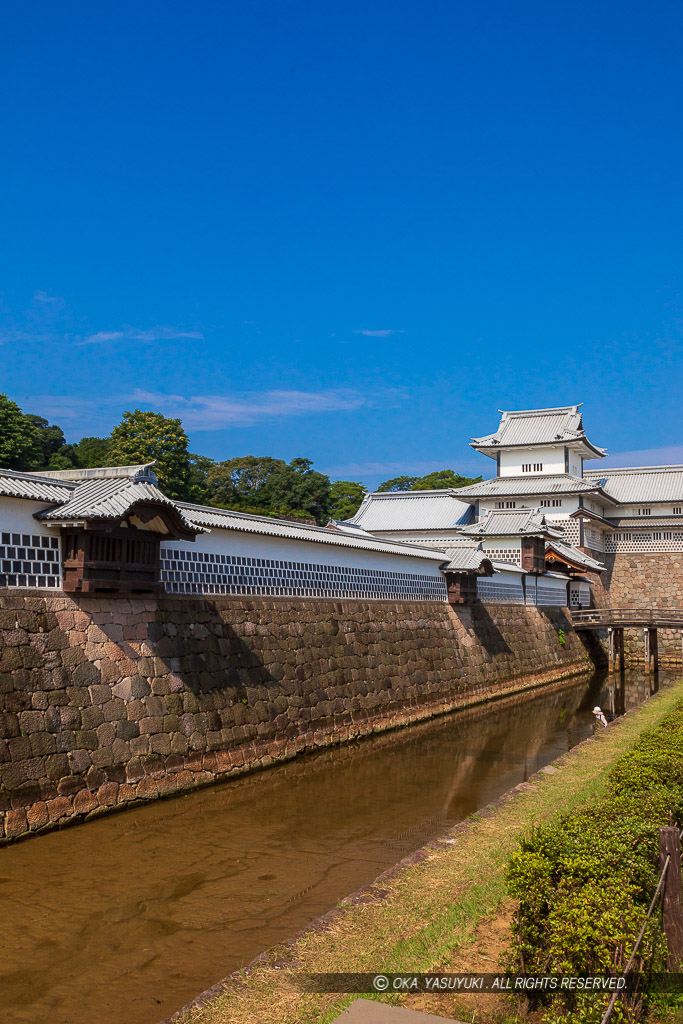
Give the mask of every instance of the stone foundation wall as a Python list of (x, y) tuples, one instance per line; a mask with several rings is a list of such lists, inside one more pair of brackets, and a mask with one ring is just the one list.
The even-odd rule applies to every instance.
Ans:
[[(683, 553), (670, 552), (660, 553), (648, 553), (644, 552), (611, 554), (598, 553), (583, 549), (605, 564), (606, 568), (592, 587), (596, 606), (610, 606), (616, 608), (637, 607), (646, 608), (651, 606), (673, 608), (683, 608)], [(682, 664), (682, 639), (680, 631), (668, 630), (659, 630), (659, 658), (663, 664)], [(644, 662), (644, 644), (642, 630), (625, 630), (625, 654), (628, 662)], [(607, 641), (605, 632), (601, 639), (605, 650)]]
[(565, 609), (483, 605), (454, 610), (444, 603), (220, 598), (99, 599), (0, 591), (0, 841), (5, 841), (286, 760), (298, 754), (404, 724), (487, 699), (494, 694), (520, 691), (589, 667), (583, 641), (572, 631)]

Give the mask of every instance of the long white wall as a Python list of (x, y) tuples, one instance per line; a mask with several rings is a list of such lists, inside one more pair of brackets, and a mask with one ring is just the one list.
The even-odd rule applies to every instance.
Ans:
[(356, 547), (214, 528), (209, 535), (200, 535), (193, 544), (162, 542), (161, 580), (168, 593), (358, 598), (402, 600), (446, 600), (446, 583), (440, 567), (446, 555), (436, 554), (433, 560)]

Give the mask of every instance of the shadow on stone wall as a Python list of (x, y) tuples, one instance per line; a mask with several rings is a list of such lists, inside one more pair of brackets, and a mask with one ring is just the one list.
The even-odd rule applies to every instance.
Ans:
[(489, 656), (504, 655), (512, 654), (512, 650), (490, 612), (486, 604), (478, 601), (470, 607), (470, 619), (475, 637)]
[(565, 648), (556, 644), (558, 624), (569, 625), (562, 613), (540, 615), (535, 608), (477, 605), (456, 612), (443, 603), (164, 598), (155, 601), (10, 594), (0, 594), (0, 810), (6, 839), (102, 813), (117, 806), (168, 795), (313, 750), (485, 700), (517, 678), (516, 692), (563, 672), (574, 672), (586, 655), (574, 633)]

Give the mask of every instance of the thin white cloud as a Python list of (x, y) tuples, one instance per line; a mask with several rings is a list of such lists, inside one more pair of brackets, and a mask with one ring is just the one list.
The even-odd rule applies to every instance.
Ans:
[(64, 307), (65, 303), (64, 299), (59, 296), (51, 296), (42, 290), (37, 290), (33, 296), (33, 301), (35, 305), (42, 306), (47, 306), (54, 309), (60, 309)]
[(683, 445), (673, 445), (658, 448), (621, 452), (609, 455), (604, 461), (587, 463), (587, 468), (594, 469), (624, 468), (644, 466), (671, 465), (678, 465), (683, 464)]
[(381, 329), (373, 330), (360, 328), (358, 329), (354, 329), (353, 333), (360, 334), (369, 337), (385, 338), (393, 334), (400, 333), (404, 333), (404, 331), (393, 329)]
[(166, 394), (137, 389), (130, 393), (102, 393), (96, 399), (82, 395), (68, 396), (41, 395), (20, 396), (20, 405), (27, 411), (38, 411), (50, 419), (69, 427), (71, 432), (107, 433), (125, 410), (141, 407), (159, 411), (168, 416), (180, 418), (187, 430), (219, 430), (231, 427), (248, 427), (262, 421), (296, 416), (355, 411), (360, 408), (394, 407), (402, 396), (398, 389), (386, 389), (365, 394), (349, 389), (332, 389), (328, 391), (308, 392), (293, 390), (273, 390), (262, 392), (247, 392), (237, 395), (199, 395), (187, 397), (175, 394)]
[(132, 401), (153, 406), (168, 415), (182, 418), (185, 428), (201, 430), (219, 430), (231, 426), (250, 426), (261, 420), (327, 412), (352, 411), (370, 403), (365, 397), (351, 390), (338, 389), (324, 392), (309, 392), (290, 390), (274, 390), (263, 392), (248, 392), (241, 396), (221, 395), (201, 395), (188, 397), (136, 390), (131, 397)]
[(145, 343), (149, 343), (160, 340), (169, 340), (182, 339), (199, 340), (203, 339), (203, 334), (198, 330), (189, 331), (173, 327), (160, 326), (145, 330), (137, 328), (125, 327), (120, 330), (110, 331), (99, 331), (82, 339), (77, 343), (82, 345), (97, 344), (115, 341), (139, 341)]

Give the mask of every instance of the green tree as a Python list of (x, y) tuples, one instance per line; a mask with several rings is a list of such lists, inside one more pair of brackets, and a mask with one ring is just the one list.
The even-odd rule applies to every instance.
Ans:
[[(59, 426), (50, 424), (48, 420), (41, 416), (33, 414), (25, 414), (27, 419), (32, 423), (35, 428), (41, 450), (40, 467), (44, 468), (50, 465), (53, 458), (58, 455), (64, 456), (64, 449), (69, 447), (66, 443), (63, 431)], [(66, 454), (66, 465), (62, 468), (67, 468), (73, 464)]]
[(73, 446), (75, 465), (80, 468), (93, 468), (112, 465), (112, 437), (104, 438), (85, 436)]
[(209, 500), (216, 505), (228, 508), (237, 508), (246, 501), (258, 505), (262, 497), (262, 493), (269, 476), (275, 471), (287, 467), (284, 461), (267, 457), (245, 456), (223, 461), (208, 468), (206, 472), (206, 484)]
[(191, 496), (191, 458), (188, 450), (189, 440), (184, 430), (180, 419), (168, 418), (159, 413), (137, 409), (133, 412), (125, 412), (122, 421), (111, 432), (111, 457), (113, 465), (127, 465), (156, 461), (155, 471), (161, 488), (168, 497), (183, 500)]
[(419, 490), (455, 488), (464, 487), (481, 481), (481, 476), (474, 478), (463, 476), (449, 469), (436, 471), (417, 479), (414, 484), (412, 490)]
[(416, 482), (419, 478), (404, 475), (386, 481), (379, 485), (377, 489), (378, 492), (396, 492), (413, 490)]
[(377, 492), (396, 492), (422, 490), (456, 488), (468, 486), (481, 480), (481, 476), (474, 478), (463, 476), (449, 469), (439, 470), (421, 477), (401, 476), (386, 481), (378, 486)]
[(311, 461), (306, 459), (294, 459), (288, 464), (281, 460), (268, 457), (245, 456), (226, 460), (210, 467), (206, 473), (206, 487), (208, 498), (213, 504), (224, 508), (257, 510), (266, 515), (296, 513), (302, 513), (313, 517), (319, 522), (326, 521), (330, 504), (330, 482), (328, 477), (313, 470)]
[(208, 457), (190, 454), (190, 471), (188, 493), (189, 496), (187, 500), (197, 504), (205, 504), (209, 501), (208, 496), (207, 476), (208, 472), (215, 464), (214, 460)]
[(345, 520), (351, 518), (358, 510), (367, 491), (362, 483), (348, 481), (336, 481), (331, 484), (330, 495), (330, 515), (337, 520)]
[(34, 470), (42, 467), (44, 453), (39, 430), (30, 416), (25, 415), (17, 404), (7, 397), (4, 393), (0, 393), (0, 466), (17, 470)]
[(304, 458), (296, 458), (282, 468), (278, 467), (269, 477), (263, 488), (263, 494), (269, 507), (274, 508), (287, 508), (297, 512), (306, 512), (315, 518), (318, 523), (325, 523), (329, 517), (331, 484), (329, 477), (312, 469), (312, 461)]

